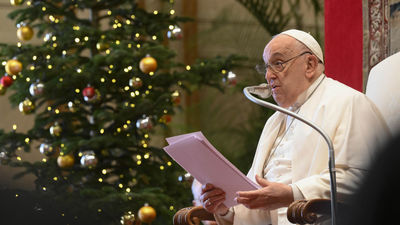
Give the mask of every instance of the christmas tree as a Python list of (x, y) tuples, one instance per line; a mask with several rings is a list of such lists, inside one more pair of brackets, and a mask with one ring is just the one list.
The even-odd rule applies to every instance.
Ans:
[[(222, 89), (221, 80), (235, 84), (236, 76), (230, 70), (236, 66), (237, 57), (233, 56), (199, 60), (191, 66), (175, 61), (176, 52), (168, 47), (168, 42), (182, 39), (181, 24), (189, 20), (175, 15), (173, 0), (162, 1), (160, 10), (147, 11), (133, 0), (10, 0), (17, 8), (8, 15), (17, 25), (16, 34), (19, 40), (15, 45), (0, 44), (0, 59), (3, 63), (0, 72), (5, 75), (1, 77), (0, 94), (11, 91), (10, 102), (25, 114), (34, 114), (34, 126), (26, 133), (19, 132), (16, 126), (11, 132), (0, 131), (0, 163), (25, 168), (19, 176), (32, 172), (37, 178), (35, 182), (37, 192), (29, 195), (33, 205), (32, 209), (33, 219), (40, 218), (40, 223), (66, 221), (66, 224), (170, 224), (176, 210), (189, 204), (191, 197), (189, 185), (183, 181), (185, 172), (159, 148), (164, 144), (151, 142), (156, 127), (166, 127), (180, 104), (182, 94), (202, 85), (206, 85)], [(20, 150), (41, 152), (44, 159), (33, 163), (26, 161), (19, 156)], [(35, 35), (44, 39), (40, 44), (30, 44), (30, 40)], [(15, 199), (21, 199), (29, 193), (12, 193)]]

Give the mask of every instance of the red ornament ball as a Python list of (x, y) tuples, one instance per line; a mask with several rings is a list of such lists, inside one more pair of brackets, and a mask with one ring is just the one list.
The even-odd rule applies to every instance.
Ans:
[(0, 82), (4, 87), (8, 87), (12, 85), (13, 81), (13, 78), (9, 76), (3, 76), (0, 81)]
[(95, 94), (95, 89), (93, 87), (87, 86), (89, 87), (84, 88), (82, 92), (83, 96), (88, 98), (92, 98)]

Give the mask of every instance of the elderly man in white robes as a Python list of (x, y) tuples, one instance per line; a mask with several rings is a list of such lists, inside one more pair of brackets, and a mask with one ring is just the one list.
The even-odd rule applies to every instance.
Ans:
[[(321, 48), (316, 40), (308, 33), (293, 29), (281, 33), (274, 37), (265, 47), (263, 57), (266, 64), (266, 80), (271, 85), (273, 98), (280, 105), (312, 121), (323, 129), (331, 138), (335, 149), (337, 185), (339, 200), (351, 194), (356, 188), (378, 146), (384, 144), (386, 137), (390, 136), (389, 130), (376, 106), (363, 94), (324, 75), (324, 60)], [(225, 196), (225, 192), (211, 184), (207, 184), (202, 187), (201, 200), (205, 209), (210, 212), (214, 213), (218, 224), (250, 225), (273, 224), (290, 224), (286, 216), (287, 206), (297, 199), (330, 198), (330, 185), (328, 167), (328, 148), (326, 143), (319, 133), (301, 122), (276, 111), (268, 120), (261, 135), (252, 166), (247, 176), (255, 181), (262, 187), (258, 190), (237, 192), (236, 200), (238, 205), (228, 209), (223, 203)]]

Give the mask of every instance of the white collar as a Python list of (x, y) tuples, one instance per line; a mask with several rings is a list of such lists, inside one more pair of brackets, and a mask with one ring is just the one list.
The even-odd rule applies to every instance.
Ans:
[(325, 74), (321, 74), (307, 89), (298, 96), (296, 101), (295, 102), (295, 103), (288, 107), (288, 111), (289, 110), (293, 112), (299, 109), (309, 98), (314, 92), (319, 85), (325, 77)]

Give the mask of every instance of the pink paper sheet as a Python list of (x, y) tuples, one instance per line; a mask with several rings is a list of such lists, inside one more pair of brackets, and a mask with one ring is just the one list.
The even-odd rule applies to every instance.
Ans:
[(208, 141), (201, 132), (195, 132), (187, 134), (171, 137), (166, 139), (169, 145), (163, 148), (174, 160), (202, 184), (210, 183), (222, 189), (226, 192), (226, 199), (224, 203), (228, 208), (237, 204), (234, 200), (237, 191), (244, 191), (255, 190), (260, 187), (242, 173), (217, 150)]

